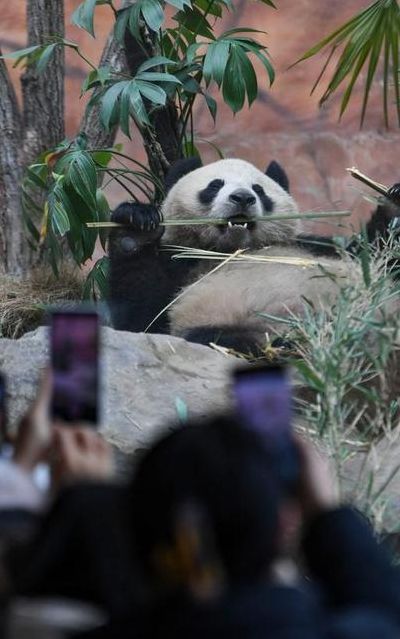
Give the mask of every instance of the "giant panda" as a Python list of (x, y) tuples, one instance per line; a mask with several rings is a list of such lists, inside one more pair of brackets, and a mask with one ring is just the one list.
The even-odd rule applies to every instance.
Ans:
[[(254, 352), (264, 346), (267, 334), (278, 336), (282, 325), (272, 318), (302, 313), (305, 299), (316, 308), (333, 302), (342, 284), (352, 277), (361, 277), (359, 264), (351, 258), (350, 253), (355, 252), (356, 242), (350, 243), (348, 255), (339, 254), (332, 239), (305, 235), (299, 220), (256, 221), (261, 217), (277, 214), (298, 214), (298, 206), (290, 194), (288, 177), (284, 169), (273, 160), (264, 173), (250, 163), (240, 159), (225, 159), (203, 166), (197, 158), (189, 158), (173, 165), (166, 179), (166, 196), (159, 209), (150, 204), (122, 203), (113, 213), (113, 221), (124, 224), (110, 233), (110, 301), (113, 326), (121, 330), (169, 333), (201, 344), (215, 343), (242, 352)], [(265, 255), (313, 260), (314, 265), (303, 267), (285, 263), (229, 262), (216, 269), (220, 262), (197, 259), (173, 259), (168, 247), (177, 245), (228, 253), (244, 248), (249, 255)], [(370, 242), (386, 233), (393, 211), (389, 204), (378, 208), (366, 227)], [(202, 225), (161, 226), (162, 220), (197, 218), (224, 218), (228, 223), (219, 225)]]

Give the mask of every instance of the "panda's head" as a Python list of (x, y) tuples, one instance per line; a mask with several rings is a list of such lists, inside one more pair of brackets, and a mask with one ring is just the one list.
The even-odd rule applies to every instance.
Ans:
[(164, 220), (199, 218), (222, 218), (228, 222), (224, 224), (214, 224), (174, 226), (167, 226), (163, 239), (165, 243), (193, 246), (211, 250), (230, 251), (249, 248), (256, 249), (272, 244), (289, 242), (298, 232), (297, 220), (267, 221), (259, 219), (276, 214), (298, 214), (297, 205), (289, 193), (288, 179), (285, 172), (276, 162), (271, 162), (265, 174), (249, 162), (238, 159), (224, 159), (205, 166), (199, 166), (199, 161), (192, 159), (182, 161), (174, 165), (166, 181), (167, 194), (162, 206)]

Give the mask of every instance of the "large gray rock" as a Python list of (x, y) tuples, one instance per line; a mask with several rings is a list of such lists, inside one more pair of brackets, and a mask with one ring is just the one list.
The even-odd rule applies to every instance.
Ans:
[[(124, 453), (132, 453), (145, 446), (169, 423), (177, 419), (187, 409), (188, 417), (199, 416), (226, 408), (229, 402), (229, 372), (238, 360), (215, 351), (210, 348), (189, 343), (181, 339), (164, 335), (137, 334), (102, 328), (102, 397), (104, 409), (104, 417), (101, 429), (107, 439)], [(17, 340), (0, 339), (0, 369), (7, 375), (9, 421), (11, 429), (15, 427), (35, 395), (41, 373), (49, 362), (49, 353), (47, 329), (41, 327)]]

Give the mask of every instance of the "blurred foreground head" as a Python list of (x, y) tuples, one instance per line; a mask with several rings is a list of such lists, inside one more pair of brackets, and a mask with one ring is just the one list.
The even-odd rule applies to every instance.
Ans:
[(246, 429), (229, 417), (217, 417), (201, 423), (190, 423), (166, 436), (152, 447), (140, 462), (131, 487), (130, 504), (135, 548), (148, 585), (160, 587), (164, 590), (185, 590), (201, 596), (213, 595), (219, 589), (253, 581), (265, 576), (278, 548), (278, 517), (280, 502), (279, 485), (270, 470), (270, 459), (263, 442), (257, 434)]

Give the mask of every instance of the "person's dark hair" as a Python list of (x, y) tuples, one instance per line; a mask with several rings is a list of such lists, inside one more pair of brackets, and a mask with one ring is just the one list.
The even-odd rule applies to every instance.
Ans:
[(241, 426), (232, 417), (217, 417), (201, 423), (189, 423), (164, 437), (147, 452), (138, 465), (130, 490), (130, 513), (136, 550), (145, 576), (150, 579), (154, 576), (151, 558), (156, 548), (163, 544), (173, 543), (175, 518), (178, 509), (188, 503), (196, 503), (205, 515), (221, 565), (229, 583), (250, 581), (264, 575), (276, 553), (278, 530), (279, 486), (272, 472), (268, 454), (259, 435)]

